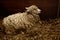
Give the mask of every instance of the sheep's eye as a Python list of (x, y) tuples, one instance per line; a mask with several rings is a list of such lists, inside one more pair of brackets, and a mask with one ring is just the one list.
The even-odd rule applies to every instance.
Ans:
[(36, 10), (35, 8), (34, 10)]

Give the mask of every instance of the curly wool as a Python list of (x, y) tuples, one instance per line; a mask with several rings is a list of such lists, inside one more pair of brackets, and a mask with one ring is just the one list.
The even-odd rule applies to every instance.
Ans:
[[(23, 28), (26, 29), (27, 27), (31, 27), (34, 26), (36, 22), (39, 21), (40, 19), (39, 15), (36, 14), (34, 14), (34, 10), (33, 11), (30, 10), (34, 9), (34, 8), (32, 8), (33, 6), (30, 6), (29, 9), (26, 9), (30, 11), (23, 12), (23, 13), (16, 13), (16, 14), (10, 15), (8, 17), (6, 17), (3, 19), (3, 24), (5, 26), (5, 30), (7, 34), (12, 34), (15, 31), (15, 29)], [(37, 6), (36, 7), (35, 6), (34, 7), (37, 9), (39, 8), (36, 8)], [(38, 11), (36, 11), (38, 13)], [(32, 8), (32, 9), (31, 8)], [(32, 12), (32, 13), (31, 13)]]

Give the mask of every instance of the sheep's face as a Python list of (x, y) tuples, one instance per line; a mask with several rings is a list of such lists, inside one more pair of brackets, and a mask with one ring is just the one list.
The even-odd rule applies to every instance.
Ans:
[(28, 12), (36, 14), (39, 14), (41, 11), (37, 6), (33, 5), (29, 7), (26, 7), (27, 11)]

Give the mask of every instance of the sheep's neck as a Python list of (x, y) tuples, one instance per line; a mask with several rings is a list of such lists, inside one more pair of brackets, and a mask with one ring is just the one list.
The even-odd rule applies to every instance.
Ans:
[(35, 14), (30, 14), (34, 17), (35, 21), (33, 22), (38, 22), (40, 19), (39, 15)]
[(35, 14), (32, 15), (36, 18), (39, 18), (39, 15)]
[(27, 15), (31, 14), (37, 22), (38, 20), (39, 22), (40, 18), (39, 15), (35, 13), (31, 12), (31, 13), (26, 11)]

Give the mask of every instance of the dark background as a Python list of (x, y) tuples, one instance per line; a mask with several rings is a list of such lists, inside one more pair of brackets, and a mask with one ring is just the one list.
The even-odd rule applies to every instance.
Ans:
[(58, 6), (59, 0), (0, 0), (0, 17), (4, 16), (3, 17), (10, 15), (11, 14), (13, 14), (18, 12), (22, 12), (25, 11), (25, 7), (28, 6), (33, 5), (33, 4), (38, 6), (42, 11), (40, 15), (40, 16), (42, 19), (55, 18), (57, 17), (57, 13), (59, 16), (58, 11)]

